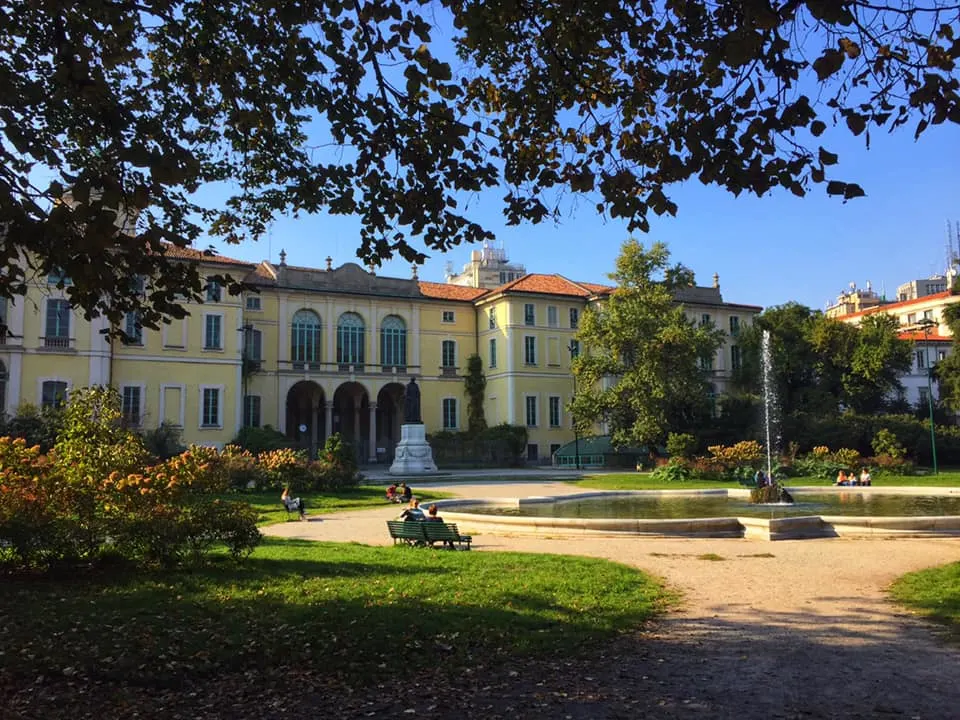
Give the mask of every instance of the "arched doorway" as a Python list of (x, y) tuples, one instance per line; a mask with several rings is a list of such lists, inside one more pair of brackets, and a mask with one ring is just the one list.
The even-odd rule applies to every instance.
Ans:
[(401, 428), (403, 417), (403, 404), (404, 386), (399, 383), (389, 383), (381, 389), (377, 396), (376, 419), (376, 429), (377, 447), (385, 450), (383, 460), (388, 463), (392, 462), (395, 448), (400, 439)]
[(375, 419), (372, 412), (368, 393), (364, 386), (356, 382), (348, 382), (339, 386), (334, 393), (333, 401), (332, 430), (339, 433), (351, 445), (354, 450), (358, 463), (366, 463), (376, 457), (375, 437), (370, 428), (375, 426)]
[(286, 435), (297, 443), (298, 448), (309, 451), (311, 458), (315, 458), (318, 450), (323, 444), (326, 438), (325, 398), (322, 388), (312, 381), (300, 381), (293, 385), (287, 393), (286, 406)]

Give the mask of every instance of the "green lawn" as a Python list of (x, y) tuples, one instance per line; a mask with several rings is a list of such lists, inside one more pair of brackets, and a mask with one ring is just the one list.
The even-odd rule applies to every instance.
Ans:
[(960, 561), (945, 566), (928, 569), (908, 574), (898, 579), (891, 587), (891, 594), (893, 598), (919, 613), (944, 624), (954, 639), (960, 640)]
[[(300, 493), (306, 506), (308, 514), (323, 514), (341, 511), (386, 506), (385, 487), (373, 486), (359, 486), (321, 493)], [(280, 493), (276, 491), (267, 492), (246, 492), (232, 494), (224, 497), (231, 500), (240, 500), (248, 503), (259, 512), (258, 524), (265, 525), (287, 520), (287, 513), (280, 501)], [(449, 494), (437, 492), (422, 492), (415, 489), (415, 496), (424, 501), (447, 498)]]
[(225, 672), (308, 671), (367, 680), (386, 666), (413, 675), (419, 667), (443, 661), (452, 673), (481, 656), (485, 661), (534, 655), (561, 656), (636, 628), (674, 601), (659, 583), (637, 570), (604, 560), (552, 555), (466, 552), (269, 539), (240, 565), (224, 556), (201, 568), (115, 577), (100, 573), (74, 574), (68, 579), (4, 579), (0, 584), (0, 645), (6, 678), (30, 683), (39, 675), (64, 673), (87, 686), (104, 679), (174, 688), (185, 678), (206, 678)]
[[(682, 489), (697, 489), (728, 488), (737, 484), (721, 481), (695, 480), (683, 482), (671, 482), (654, 479), (650, 473), (633, 473), (617, 473), (588, 476), (571, 483), (586, 488), (608, 490)], [(936, 475), (892, 476), (880, 476), (873, 479), (873, 487), (892, 486), (951, 486), (960, 487), (960, 472), (950, 471)], [(785, 486), (829, 486), (834, 484), (832, 480), (808, 477), (792, 477), (785, 481)]]

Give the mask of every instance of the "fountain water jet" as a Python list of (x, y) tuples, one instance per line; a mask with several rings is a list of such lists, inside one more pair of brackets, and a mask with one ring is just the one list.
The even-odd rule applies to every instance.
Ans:
[(761, 354), (764, 418), (765, 440), (767, 459), (767, 486), (755, 488), (751, 493), (751, 501), (755, 503), (770, 503), (793, 502), (792, 497), (774, 477), (773, 472), (773, 426), (775, 422), (776, 399), (776, 392), (774, 384), (771, 338), (769, 331), (764, 329), (762, 333), (761, 346)]

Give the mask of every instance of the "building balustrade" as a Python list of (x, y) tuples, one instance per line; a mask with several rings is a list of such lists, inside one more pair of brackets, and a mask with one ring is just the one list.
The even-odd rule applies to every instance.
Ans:
[(458, 372), (459, 368), (454, 366), (444, 366), (440, 367), (440, 377), (454, 377), (458, 376)]
[(45, 336), (40, 338), (41, 345), (43, 349), (58, 350), (72, 348), (75, 341), (74, 338), (72, 338), (61, 336)]
[(376, 375), (406, 375), (410, 373), (418, 374), (421, 366), (407, 365), (387, 365), (360, 363), (345, 363), (314, 361), (282, 361), (278, 363), (278, 367), (281, 372), (289, 371), (322, 374), (351, 374)]

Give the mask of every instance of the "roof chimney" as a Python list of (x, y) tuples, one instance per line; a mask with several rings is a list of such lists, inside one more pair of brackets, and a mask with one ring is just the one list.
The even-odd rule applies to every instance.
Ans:
[(714, 289), (718, 289), (720, 288), (719, 279), (719, 274), (715, 272), (713, 276), (713, 287)]
[(328, 271), (332, 271), (332, 257), (328, 255), (325, 259), (326, 263), (326, 270)]
[(281, 249), (279, 256), (280, 258), (280, 266), (285, 266), (286, 264), (286, 254), (285, 250)]
[(414, 280), (418, 280), (418, 267), (416, 264), (412, 264), (412, 279)]

